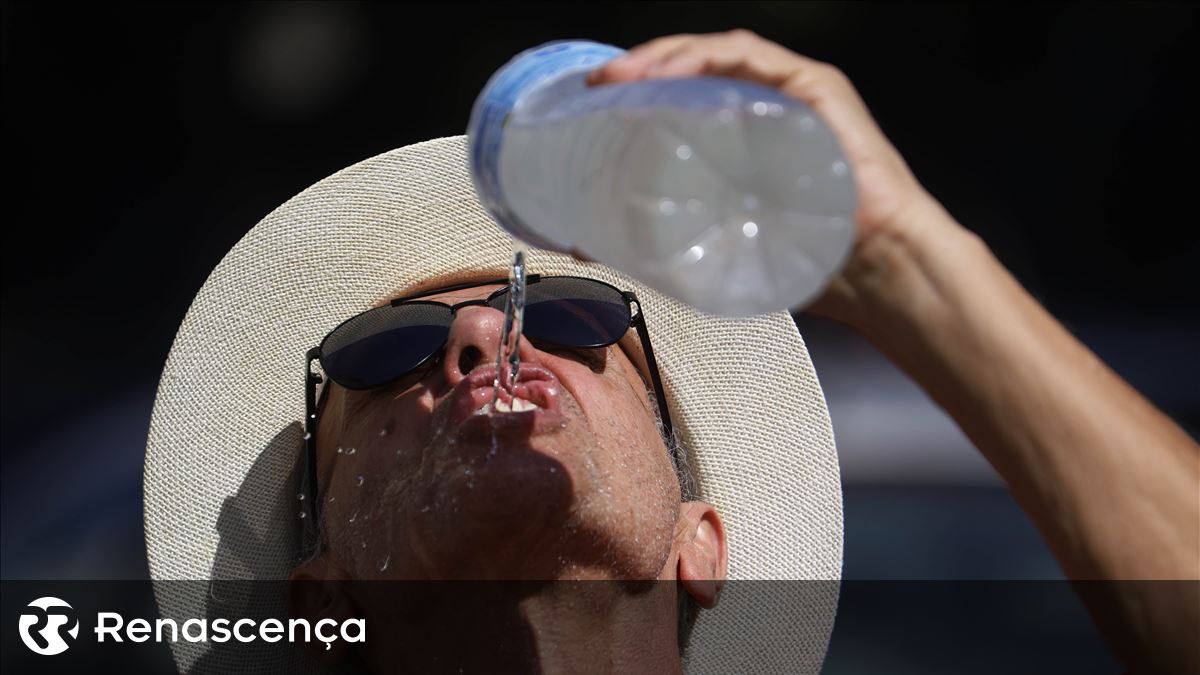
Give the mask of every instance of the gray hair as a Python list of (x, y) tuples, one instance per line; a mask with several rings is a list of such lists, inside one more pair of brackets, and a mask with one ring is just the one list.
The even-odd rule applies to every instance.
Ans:
[(681, 502), (701, 500), (701, 493), (699, 481), (691, 464), (687, 448), (680, 439), (676, 430), (667, 431), (663, 422), (656, 397), (652, 391), (648, 394), (656, 426), (669, 456), (672, 457), (677, 481), (680, 486)]
[[(663, 422), (656, 395), (650, 388), (647, 392), (658, 431), (669, 454), (673, 459), (676, 476), (680, 489), (681, 503), (701, 500), (701, 488), (698, 477), (691, 464), (687, 448), (679, 438), (677, 430), (673, 429), (668, 433)], [(696, 599), (677, 585), (677, 639), (680, 656), (684, 655), (701, 607)]]

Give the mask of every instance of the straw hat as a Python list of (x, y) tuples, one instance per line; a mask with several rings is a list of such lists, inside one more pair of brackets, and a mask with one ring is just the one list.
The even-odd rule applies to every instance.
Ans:
[[(165, 618), (286, 615), (278, 584), (236, 582), (286, 579), (300, 555), (297, 493), (302, 440), (304, 354), (336, 324), (417, 282), (458, 270), (500, 268), (510, 259), (513, 240), (491, 220), (477, 199), (467, 167), (466, 139), (462, 135), (413, 144), (357, 163), (313, 185), (268, 215), (233, 247), (202, 286), (181, 325), (163, 371), (149, 432), (144, 472), (144, 522), (149, 565), (160, 610)], [(675, 425), (692, 456), (706, 500), (718, 507), (728, 534), (730, 578), (717, 609), (700, 611), (686, 662), (689, 672), (818, 672), (833, 626), (842, 556), (842, 502), (834, 439), (823, 395), (803, 341), (787, 312), (741, 320), (705, 316), (606, 267), (536, 250), (527, 262), (530, 272), (587, 276), (636, 292), (645, 311)], [(295, 650), (223, 651), (219, 644), (174, 642), (175, 661), (184, 672), (293, 672), (314, 668)]]

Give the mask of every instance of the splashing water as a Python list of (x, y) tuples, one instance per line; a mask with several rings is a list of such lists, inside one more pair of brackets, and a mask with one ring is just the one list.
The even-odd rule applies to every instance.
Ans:
[(526, 269), (525, 263), (526, 247), (519, 243), (514, 248), (514, 256), (509, 278), (510, 282), (506, 304), (504, 325), (497, 354), (496, 375), (493, 385), (493, 397), (490, 409), (495, 410), (501, 386), (512, 394), (519, 375), (520, 362), (519, 347), (523, 326), (523, 318), (525, 303)]

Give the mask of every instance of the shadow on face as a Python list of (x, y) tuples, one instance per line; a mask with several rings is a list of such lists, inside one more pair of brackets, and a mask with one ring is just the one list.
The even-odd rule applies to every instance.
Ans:
[[(490, 307), (468, 306), (457, 311), (441, 355), (398, 381), (376, 390), (350, 391), (331, 384), (321, 411), (317, 448), (328, 562), (352, 579), (460, 579), (657, 578), (670, 554), (680, 503), (676, 474), (655, 422), (644, 378), (639, 372), (640, 352), (632, 351), (634, 359), (619, 344), (597, 349), (563, 349), (521, 340), (522, 375), (533, 377), (531, 397), (547, 405), (528, 413), (479, 413), (490, 394), (504, 314)], [(423, 300), (454, 304), (486, 297), (501, 286), (490, 285), (429, 296)]]

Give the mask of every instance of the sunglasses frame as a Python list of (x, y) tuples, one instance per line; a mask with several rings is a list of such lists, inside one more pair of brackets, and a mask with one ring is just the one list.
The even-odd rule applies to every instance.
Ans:
[[(373, 309), (350, 317), (329, 332), (319, 345), (306, 352), (305, 369), (306, 373), (305, 392), (305, 431), (306, 473), (304, 493), (314, 528), (319, 522), (320, 510), (318, 497), (316, 444), (319, 401), (316, 395), (316, 387), (325, 379), (312, 368), (313, 361), (322, 361), (322, 348), (329, 337), (343, 326)], [(407, 303), (434, 304), (450, 307), (452, 317), (460, 308), (468, 306), (490, 306), (491, 301), (511, 290), (509, 278), (488, 280), (445, 286), (394, 299), (388, 305), (394, 307)], [(645, 320), (644, 311), (634, 292), (621, 290), (603, 281), (579, 276), (530, 274), (525, 278), (528, 286), (546, 279), (577, 279), (607, 286), (617, 292), (627, 303), (631, 303), (637, 311), (630, 311), (629, 327), (635, 329), (640, 341), (653, 387), (663, 428), (668, 438), (673, 434), (673, 427), (662, 382)], [(443, 293), (497, 284), (505, 285), (484, 299), (471, 300), (451, 305), (434, 301), (423, 301), (419, 299)], [(365, 390), (381, 388), (413, 372), (443, 351), (445, 347), (444, 340), (442, 345), (407, 371), (378, 386), (358, 389)], [(582, 348), (599, 348), (616, 344), (619, 339), (590, 347), (571, 345)], [(672, 462), (677, 466), (679, 458), (674, 448), (670, 448)]]

